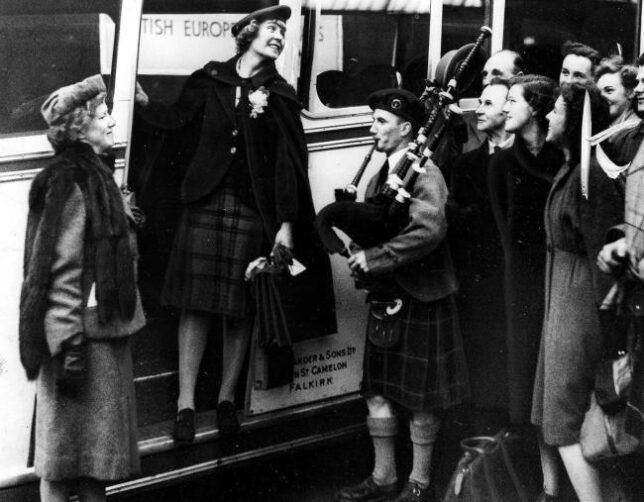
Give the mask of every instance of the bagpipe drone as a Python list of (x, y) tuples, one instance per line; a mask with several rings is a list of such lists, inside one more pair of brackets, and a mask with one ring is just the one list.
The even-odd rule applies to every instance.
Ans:
[(405, 154), (390, 173), (384, 185), (372, 198), (364, 202), (356, 202), (357, 186), (371, 158), (375, 145), (369, 151), (355, 177), (347, 187), (335, 191), (336, 201), (324, 207), (316, 216), (316, 224), (321, 241), (329, 253), (338, 253), (346, 258), (351, 254), (334, 230), (334, 227), (344, 232), (358, 245), (363, 248), (368, 248), (386, 241), (398, 233), (405, 225), (408, 219), (408, 208), (415, 181), (419, 175), (425, 172), (425, 166), (438, 147), (448, 127), (450, 118), (458, 109), (448, 106), (454, 103), (456, 89), (485, 40), (493, 32), (485, 26), (480, 29), (480, 34), (444, 90), (433, 83), (427, 81), (425, 89), (419, 99), (429, 113), (425, 122), (419, 130), (414, 140), (410, 142)]

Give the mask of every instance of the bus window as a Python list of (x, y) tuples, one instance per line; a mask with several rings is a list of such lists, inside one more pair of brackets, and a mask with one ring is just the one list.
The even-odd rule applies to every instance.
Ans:
[(562, 58), (560, 52), (561, 44), (567, 40), (578, 41), (594, 47), (604, 56), (618, 53), (621, 49), (625, 62), (632, 62), (637, 55), (636, 22), (639, 13), (636, 0), (626, 1), (596, 0), (581, 2), (574, 0), (544, 0), (537, 2), (526, 0), (507, 0), (504, 33), (504, 47), (515, 50), (524, 56), (528, 71), (549, 76), (558, 81)]
[[(443, 0), (443, 19), (441, 43), (441, 53), (443, 54), (474, 42), (480, 33), (480, 27), (484, 25), (491, 26), (491, 0)], [(461, 93), (459, 91), (459, 98), (477, 98), (481, 91), (481, 83), (478, 73)], [(487, 43), (482, 47), (489, 47)]]
[(42, 131), (46, 129), (46, 125), (40, 114), (40, 107), (48, 95), (54, 90), (98, 73), (105, 75), (110, 72), (115, 26), (111, 18), (103, 13), (85, 13), (81, 14), (25, 15), (0, 16), (0, 109), (0, 135)]
[[(402, 86), (417, 94), (422, 91), (427, 72), (427, 58), (429, 38), (429, 2), (391, 2), (383, 8), (381, 3), (379, 7), (374, 5), (370, 10), (359, 10), (365, 7), (349, 0), (345, 2), (333, 2), (333, 9), (326, 9), (323, 1), (321, 15), (317, 20), (312, 50), (303, 57), (303, 66), (311, 65), (311, 82), (307, 106), (310, 112), (333, 113), (328, 109), (334, 109), (365, 105), (367, 96), (377, 89)], [(310, 0), (307, 4), (314, 10), (316, 1)]]

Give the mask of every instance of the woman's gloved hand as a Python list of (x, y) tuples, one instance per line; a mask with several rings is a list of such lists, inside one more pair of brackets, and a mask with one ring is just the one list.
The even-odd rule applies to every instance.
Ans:
[(87, 341), (84, 333), (78, 333), (62, 343), (62, 362), (58, 379), (58, 384), (67, 391), (76, 392), (84, 380), (87, 372)]
[(285, 268), (293, 263), (293, 254), (291, 249), (280, 244), (276, 243), (273, 249), (272, 254), (272, 261), (275, 266), (281, 268)]
[(293, 263), (293, 256), (292, 251), (294, 244), (292, 228), (292, 224), (289, 222), (283, 222), (275, 237), (275, 241), (271, 253), (272, 260), (275, 265), (279, 267), (285, 267)]

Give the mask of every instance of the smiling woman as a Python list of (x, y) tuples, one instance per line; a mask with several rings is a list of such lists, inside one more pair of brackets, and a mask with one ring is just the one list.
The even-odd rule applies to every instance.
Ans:
[(545, 263), (545, 233), (543, 221), (543, 210), (554, 174), (562, 162), (562, 156), (557, 148), (545, 142), (547, 125), (546, 116), (553, 106), (556, 86), (554, 81), (545, 76), (527, 75), (511, 78), (507, 101), (503, 109), (507, 115), (505, 130), (515, 134), (513, 147), (502, 151), (492, 157), (490, 164), (490, 197), (503, 248), (504, 264), (504, 282), (507, 322), (506, 339), (508, 350), (509, 411), (511, 423), (527, 424), (529, 419), (534, 371), (536, 364), (543, 312), (543, 290), (541, 286)]
[(182, 194), (185, 204), (178, 226), (166, 273), (161, 303), (182, 310), (178, 331), (179, 349), (179, 393), (174, 438), (178, 442), (191, 442), (195, 434), (195, 386), (210, 327), (217, 320), (223, 327), (223, 367), (217, 407), (219, 431), (223, 434), (235, 434), (239, 428), (235, 403), (235, 392), (250, 338), (254, 317), (253, 303), (244, 275), (247, 265), (258, 257), (270, 254), (278, 266), (286, 266), (294, 255), (308, 268), (290, 287), (296, 312), (301, 316), (301, 329), (322, 335), (336, 331), (329, 261), (316, 238), (312, 224), (313, 208), (307, 174), (306, 147), (295, 92), (277, 72), (275, 62), (284, 49), (286, 21), (291, 15), (290, 7), (276, 6), (254, 11), (237, 22), (230, 31), (236, 38), (237, 56), (225, 62), (211, 62), (189, 78), (177, 103), (169, 107), (151, 101), (139, 85), (137, 92), (138, 109), (146, 121), (161, 129), (184, 134), (193, 122), (201, 123), (201, 131), (182, 184)]
[(136, 283), (134, 224), (130, 220), (112, 171), (103, 156), (114, 145), (112, 130), (115, 124), (105, 105), (106, 87), (100, 74), (57, 90), (45, 100), (40, 112), (49, 127), (47, 134), (56, 154), (47, 167), (37, 175), (31, 186), (25, 248), (24, 277), (20, 305), (20, 357), (29, 379), (36, 380), (37, 398), (35, 429), (35, 470), (41, 481), (41, 499), (46, 502), (66, 502), (74, 488), (82, 501), (99, 502), (105, 500), (104, 483), (129, 477), (139, 472), (139, 459), (137, 447), (134, 389), (130, 336), (143, 327), (145, 321)]

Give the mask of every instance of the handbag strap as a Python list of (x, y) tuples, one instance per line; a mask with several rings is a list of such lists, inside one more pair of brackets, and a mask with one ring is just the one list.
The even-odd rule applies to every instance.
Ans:
[(495, 437), (489, 436), (473, 436), (461, 440), (460, 444), (462, 449), (466, 452), (470, 452), (481, 455), (492, 454), (499, 448), (499, 442)]
[[(490, 464), (487, 453), (482, 455), (483, 468), (485, 476), (486, 481), (493, 501), (500, 501), (504, 500), (500, 495), (499, 491), (497, 487), (495, 477), (491, 471)], [(498, 447), (498, 441), (497, 443), (497, 449)]]
[(507, 432), (505, 432), (502, 437), (503, 438), (500, 442), (500, 446), (505, 464), (509, 474), (511, 478), (520, 501), (523, 502), (529, 502), (530, 499), (514, 468), (513, 463), (508, 450), (505, 443), (504, 439), (507, 439), (511, 435)]

